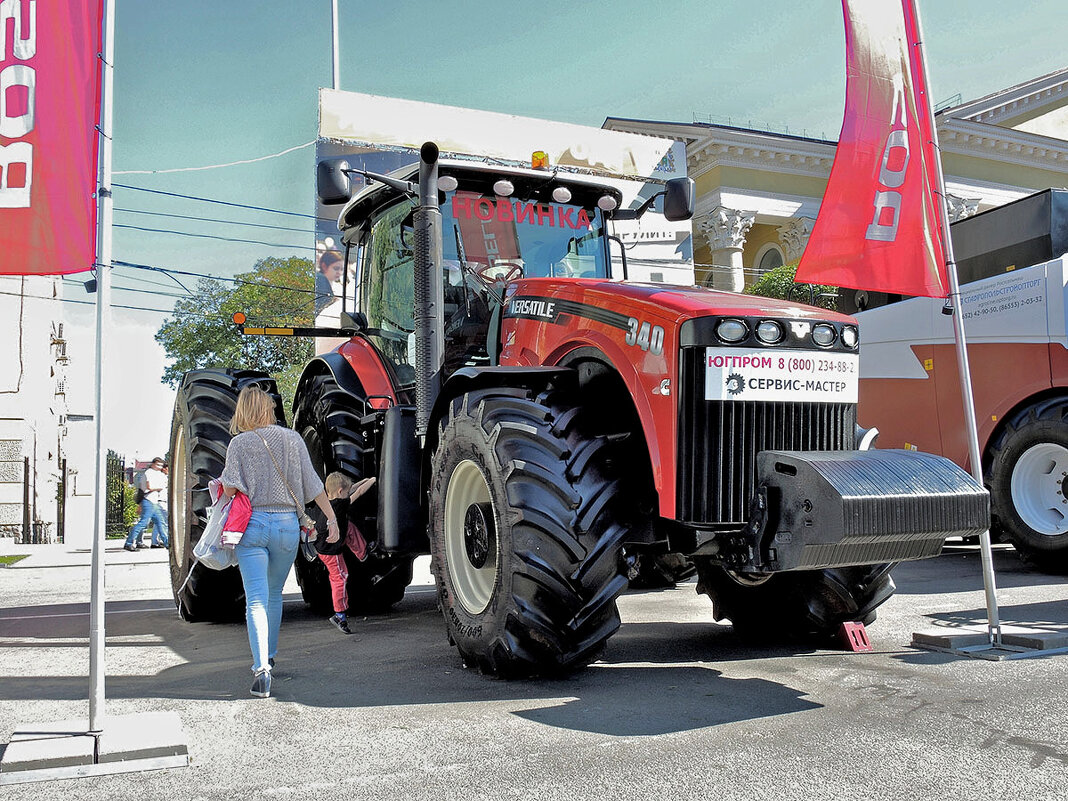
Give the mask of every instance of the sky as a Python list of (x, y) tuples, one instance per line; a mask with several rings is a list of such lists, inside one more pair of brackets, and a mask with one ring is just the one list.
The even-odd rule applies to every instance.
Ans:
[[(845, 78), (842, 12), (839, 0), (630, 0), (523, 3), (340, 0), (340, 89), (495, 111), (599, 127), (607, 116), (681, 122), (710, 121), (836, 140), (841, 123)], [(330, 0), (182, 0), (113, 0), (116, 12), (114, 124), (115, 209), (114, 260), (224, 276), (248, 270), (263, 256), (312, 255), (311, 219), (227, 207), (126, 188), (133, 187), (305, 214), (313, 213), (314, 148), (304, 146), (278, 158), (208, 170), (138, 174), (150, 170), (182, 170), (267, 156), (314, 141), (317, 123), (317, 89), (332, 84)], [(1061, 0), (920, 0), (932, 94), (937, 103), (958, 96), (965, 102), (1067, 66), (1062, 33), (1068, 29), (1068, 5)], [(152, 338), (181, 288), (161, 275), (115, 267), (113, 303), (164, 311), (113, 310), (105, 405), (112, 422), (104, 434), (111, 447), (132, 458), (165, 452), (174, 392), (159, 383), (165, 355)], [(76, 382), (90, 388), (93, 350), (91, 307), (68, 304)], [(76, 281), (68, 281), (67, 297), (90, 300)], [(160, 214), (212, 217), (221, 223), (153, 216)], [(262, 245), (203, 237), (260, 240)], [(298, 229), (282, 230), (249, 227), (248, 223)], [(163, 229), (197, 236), (137, 230)]]

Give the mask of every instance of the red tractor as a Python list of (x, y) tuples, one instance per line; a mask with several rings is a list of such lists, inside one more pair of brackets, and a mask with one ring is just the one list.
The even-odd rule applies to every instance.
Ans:
[[(377, 502), (358, 523), (375, 548), (367, 561), (350, 565), (349, 596), (360, 609), (386, 608), (402, 597), (416, 555), (429, 553), (449, 640), (468, 664), (497, 675), (561, 672), (587, 665), (621, 624), (615, 603), (642, 559), (669, 554), (692, 561), (716, 619), (730, 618), (735, 627), (826, 639), (848, 621), (870, 622), (893, 591), (892, 563), (936, 555), (947, 536), (977, 534), (989, 524), (988, 494), (973, 479), (946, 459), (916, 452), (871, 450), (856, 422), (858, 332), (853, 318), (819, 309), (699, 288), (613, 281), (613, 253), (625, 278), (626, 252), (612, 230), (617, 222), (660, 213), (669, 221), (693, 216), (693, 182), (673, 178), (634, 208), (621, 208), (620, 189), (596, 176), (440, 159), (436, 145), (427, 142), (414, 165), (386, 176), (349, 169), (342, 160), (319, 164), (319, 194), (324, 203), (344, 203), (339, 223), (357, 291), (340, 329), (246, 329), (244, 333), (344, 335), (345, 343), (308, 363), (296, 393), (292, 419), (321, 471), (377, 477)], [(172, 440), (172, 566), (178, 604), (187, 619), (219, 618), (240, 611), (240, 577), (200, 569), (189, 554), (204, 522), (206, 481), (220, 472), (228, 438), (225, 428), (239, 387), (252, 381), (274, 389), (263, 373), (204, 369), (186, 374), (179, 391)], [(328, 612), (329, 590), (323, 565), (298, 555), (296, 571), (306, 602)], [(349, 175), (362, 173), (370, 185), (350, 198)]]

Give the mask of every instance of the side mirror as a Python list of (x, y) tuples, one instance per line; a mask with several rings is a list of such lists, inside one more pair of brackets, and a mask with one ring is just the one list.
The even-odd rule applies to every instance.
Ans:
[(317, 194), (320, 202), (326, 205), (334, 205), (344, 203), (350, 199), (352, 191), (350, 178), (346, 171), (350, 169), (349, 162), (343, 158), (336, 158), (322, 160), (317, 166), (316, 174), (317, 184)]
[(672, 178), (666, 182), (663, 212), (665, 219), (669, 221), (679, 221), (691, 219), (695, 211), (695, 185), (693, 179), (688, 177)]

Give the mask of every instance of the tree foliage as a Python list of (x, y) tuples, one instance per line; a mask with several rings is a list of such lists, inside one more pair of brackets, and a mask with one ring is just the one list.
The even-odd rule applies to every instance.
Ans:
[(796, 261), (768, 271), (750, 286), (745, 289), (745, 294), (788, 300), (812, 305), (832, 310), (837, 310), (837, 287), (826, 285), (817, 285), (793, 282), (798, 264)]
[(202, 368), (232, 368), (261, 370), (272, 375), (277, 381), (287, 409), (291, 408), (296, 385), (303, 367), (313, 355), (313, 341), (303, 337), (242, 336), (231, 321), (234, 312), (243, 312), (251, 325), (312, 325), (314, 313), (314, 277), (312, 261), (300, 257), (278, 258), (271, 257), (258, 260), (251, 271), (236, 276), (236, 284), (214, 279), (202, 279), (197, 283), (195, 297), (176, 302), (172, 316), (164, 321), (154, 338), (164, 347), (170, 360), (162, 379), (175, 388), (186, 371)]

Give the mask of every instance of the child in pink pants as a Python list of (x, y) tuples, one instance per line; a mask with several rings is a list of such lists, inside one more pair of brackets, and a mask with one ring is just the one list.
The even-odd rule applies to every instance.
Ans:
[(335, 613), (329, 621), (344, 634), (351, 634), (346, 617), (348, 602), (347, 586), (348, 572), (344, 554), (346, 547), (360, 562), (366, 558), (367, 545), (362, 535), (349, 517), (350, 504), (367, 492), (374, 485), (375, 477), (365, 478), (355, 484), (343, 473), (333, 472), (326, 477), (325, 484), (326, 492), (339, 523), (338, 531), (345, 532), (344, 537), (337, 533), (332, 540), (324, 523), (321, 528), (317, 519), (317, 538), (314, 544), (319, 557), (327, 568)]

